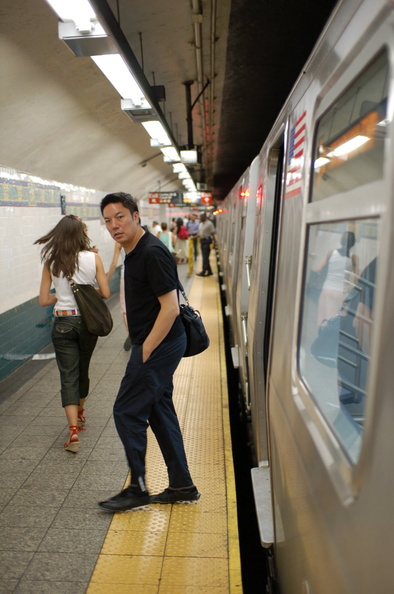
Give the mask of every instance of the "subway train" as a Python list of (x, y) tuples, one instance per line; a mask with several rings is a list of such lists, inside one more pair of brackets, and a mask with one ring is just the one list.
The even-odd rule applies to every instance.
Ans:
[(254, 463), (251, 473), (261, 544), (268, 549), (271, 569), (268, 589), (283, 594), (386, 594), (394, 589), (394, 476), (392, 465), (394, 446), (394, 277), (392, 260), (394, 251), (394, 138), (393, 117), (394, 95), (394, 2), (387, 0), (345, 0), (338, 3), (260, 151), (217, 210), (216, 221), (219, 276), (230, 334), (232, 361), (238, 372), (241, 413), (250, 431)]

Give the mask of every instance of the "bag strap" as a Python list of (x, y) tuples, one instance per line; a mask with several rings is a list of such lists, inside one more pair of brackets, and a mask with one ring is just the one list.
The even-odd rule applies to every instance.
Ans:
[(73, 293), (77, 292), (79, 290), (77, 286), (77, 284), (72, 277), (68, 277), (68, 276), (66, 277), (68, 281), (70, 286)]
[[(181, 293), (187, 305), (190, 306), (189, 301), (182, 284), (181, 283), (179, 279), (179, 277), (177, 277), (178, 287), (178, 289)], [(178, 294), (178, 303), (179, 301), (179, 292)]]

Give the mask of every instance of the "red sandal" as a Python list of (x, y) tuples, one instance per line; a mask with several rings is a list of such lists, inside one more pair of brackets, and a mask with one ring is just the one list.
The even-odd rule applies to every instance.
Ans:
[(79, 410), (78, 411), (78, 422), (82, 424), (84, 424), (86, 421), (86, 419), (84, 415), (84, 408), (83, 408)]
[(68, 451), (72, 452), (73, 453), (77, 453), (79, 445), (79, 440), (78, 431), (84, 430), (82, 429), (84, 428), (78, 425), (73, 425), (75, 426), (69, 426), (70, 432), (70, 436), (68, 441), (64, 444), (64, 448)]

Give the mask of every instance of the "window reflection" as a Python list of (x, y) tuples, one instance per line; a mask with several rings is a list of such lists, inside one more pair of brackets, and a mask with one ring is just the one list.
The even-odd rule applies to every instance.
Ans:
[(321, 284), (321, 290), (319, 296), (318, 303), (317, 322), (318, 326), (324, 325), (329, 320), (338, 313), (346, 295), (350, 290), (356, 279), (358, 272), (358, 258), (356, 254), (352, 253), (355, 243), (355, 234), (351, 231), (345, 231), (341, 236), (340, 241), (340, 245), (334, 249), (329, 250), (317, 267), (315, 271)]
[(382, 178), (383, 174), (383, 155), (387, 124), (386, 114), (387, 108), (387, 100), (388, 62), (386, 53), (382, 53), (374, 61), (352, 84), (321, 118), (317, 127), (314, 160), (314, 176), (312, 201), (324, 199), (331, 195), (346, 191)]
[(357, 461), (361, 446), (365, 404), (367, 393), (367, 381), (373, 320), (379, 229), (379, 221), (375, 219), (311, 225), (309, 229), (308, 246), (308, 256), (302, 317), (299, 364), (301, 373), (312, 395), (353, 462)]

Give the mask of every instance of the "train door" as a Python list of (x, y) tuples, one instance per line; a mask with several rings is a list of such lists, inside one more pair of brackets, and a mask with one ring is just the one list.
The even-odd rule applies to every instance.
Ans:
[[(251, 407), (249, 385), (248, 358), (247, 325), (250, 291), (250, 274), (253, 251), (256, 209), (256, 198), (259, 170), (259, 159), (257, 156), (252, 163), (249, 170), (248, 186), (244, 191), (241, 198), (240, 227), (237, 277), (235, 281), (234, 316), (234, 321), (237, 327), (237, 345), (232, 349), (234, 366), (238, 367), (245, 412), (249, 417)], [(238, 362), (235, 366), (234, 358)]]
[(284, 135), (282, 131), (267, 151), (260, 154), (260, 177), (257, 191), (256, 212), (255, 237), (252, 261), (249, 311), (247, 324), (248, 334), (250, 377), (253, 378), (250, 385), (251, 411), (252, 428), (256, 462), (260, 466), (268, 465), (268, 457), (266, 403), (265, 394), (271, 330), (272, 304), (275, 276), (275, 263), (277, 252), (278, 235), (282, 181), (284, 146)]
[(226, 293), (228, 306), (227, 311), (228, 315), (231, 316), (230, 324), (233, 331), (232, 346), (238, 343), (237, 326), (234, 317), (236, 284), (239, 258), (240, 232), (242, 220), (242, 214), (244, 199), (244, 195), (248, 185), (249, 175), (249, 167), (240, 178), (232, 193), (232, 208), (231, 227), (229, 239), (229, 245), (227, 269), (227, 280)]
[(219, 239), (217, 243), (217, 250), (219, 265), (219, 274), (223, 277), (223, 268), (225, 249), (225, 242), (226, 230), (227, 218), (228, 218), (226, 206), (226, 201), (223, 201), (221, 207), (215, 212), (216, 218), (216, 232)]
[(221, 270), (220, 274), (222, 278), (227, 278), (228, 259), (231, 225), (231, 220), (229, 214), (232, 207), (233, 189), (227, 196), (223, 202), (221, 211), (218, 216), (217, 231), (219, 238), (220, 238), (219, 243), (220, 252), (219, 253)]

